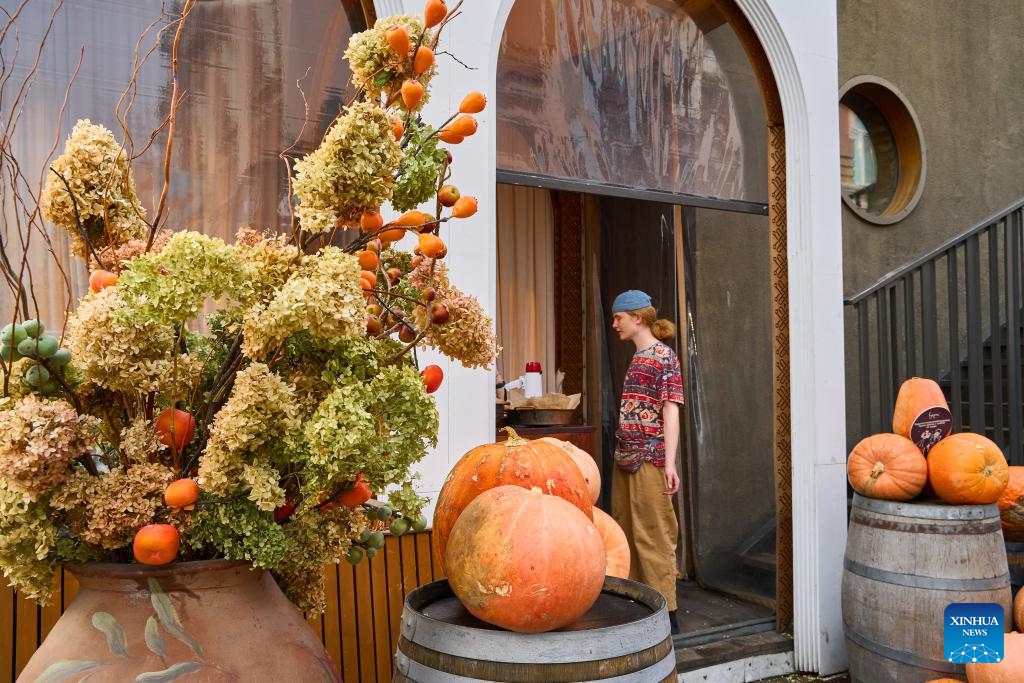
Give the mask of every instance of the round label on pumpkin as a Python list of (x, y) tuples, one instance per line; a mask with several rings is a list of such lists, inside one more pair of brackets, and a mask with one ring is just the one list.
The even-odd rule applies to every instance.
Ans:
[(939, 441), (951, 433), (952, 427), (952, 417), (950, 411), (944, 406), (934, 406), (924, 410), (914, 419), (910, 431), (910, 439), (919, 447), (923, 454), (927, 455), (928, 451)]

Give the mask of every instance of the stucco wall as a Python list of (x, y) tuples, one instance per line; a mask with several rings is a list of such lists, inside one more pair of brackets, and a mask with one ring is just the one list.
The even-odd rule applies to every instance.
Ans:
[(890, 81), (903, 93), (918, 116), (927, 157), (926, 182), (920, 202), (906, 219), (889, 226), (872, 225), (843, 208), (844, 292), (849, 295), (861, 290), (882, 276), (1024, 195), (1024, 72), (1020, 67), (1024, 51), (1020, 36), (1024, 29), (1024, 4), (1017, 0), (989, 0), (980, 3), (952, 0), (838, 0), (839, 86), (855, 76), (873, 75)]

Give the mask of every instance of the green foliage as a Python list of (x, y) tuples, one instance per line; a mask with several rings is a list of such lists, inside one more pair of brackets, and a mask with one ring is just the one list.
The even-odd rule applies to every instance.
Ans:
[(399, 170), (398, 179), (394, 188), (391, 201), (393, 207), (399, 211), (410, 210), (434, 197), (439, 183), (439, 177), (446, 160), (446, 152), (437, 147), (439, 141), (431, 126), (416, 121), (410, 122), (407, 132), (406, 152)]
[(273, 568), (285, 562), (289, 544), (284, 529), (274, 521), (272, 517), (258, 508), (255, 503), (246, 499), (228, 501), (217, 504), (199, 506), (196, 510), (189, 530), (190, 544), (194, 549), (209, 545), (218, 550), (218, 555), (227, 559), (251, 561), (255, 567)]

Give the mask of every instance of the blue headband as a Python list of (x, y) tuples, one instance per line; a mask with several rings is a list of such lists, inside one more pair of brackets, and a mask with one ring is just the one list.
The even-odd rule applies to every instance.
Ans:
[(652, 305), (652, 301), (650, 296), (644, 292), (639, 290), (628, 290), (618, 295), (615, 299), (612, 305), (612, 313), (633, 311), (647, 307)]

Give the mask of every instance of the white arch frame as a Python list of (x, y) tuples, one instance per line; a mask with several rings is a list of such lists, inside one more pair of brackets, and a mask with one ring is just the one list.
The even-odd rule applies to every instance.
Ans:
[[(840, 182), (838, 168), (838, 63), (836, 3), (799, 0), (734, 0), (751, 24), (766, 53), (779, 90), (786, 131), (786, 188), (789, 281), (794, 580), (794, 665), (797, 670), (829, 674), (846, 668), (840, 596), (843, 551), (846, 537), (845, 419)], [(495, 311), (495, 136), (493, 108), (480, 116), (482, 132), (458, 146), (454, 171), (463, 191), (478, 195), (482, 210), (449, 236), (451, 268), (460, 285), (480, 298), (488, 311)], [(447, 31), (446, 46), (477, 70), (467, 71), (448, 60), (436, 81), (425, 115), (441, 121), (469, 89), (483, 90), (493, 104), (498, 53), (505, 22), (515, 0), (468, 0), (462, 7), (463, 14)], [(425, 493), (435, 492), (454, 461), (471, 446), (493, 440), (493, 375), (448, 365), (446, 386), (437, 398), (443, 419), (438, 449), (422, 465)], [(423, 0), (375, 0), (378, 16), (422, 12)], [(470, 239), (462, 238), (462, 230), (473, 231)]]

